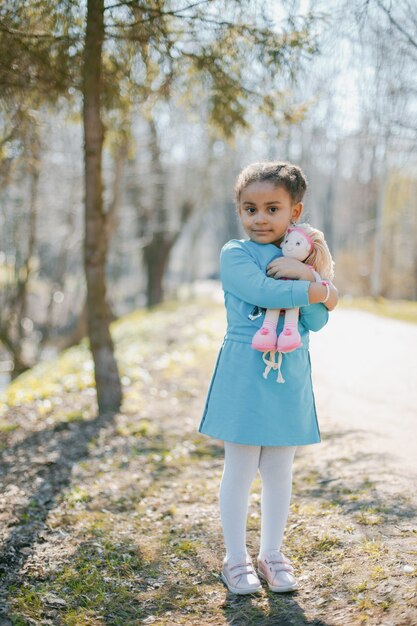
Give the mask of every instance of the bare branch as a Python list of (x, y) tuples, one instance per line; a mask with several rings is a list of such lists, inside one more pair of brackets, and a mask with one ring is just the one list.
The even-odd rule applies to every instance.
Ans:
[(12, 36), (16, 36), (20, 38), (31, 39), (50, 39), (54, 41), (82, 41), (82, 36), (78, 37), (66, 35), (59, 35), (52, 33), (41, 32), (37, 33), (8, 28), (4, 25), (0, 25), (0, 32), (4, 32)]
[[(103, 10), (107, 11), (115, 8), (119, 8), (123, 7), (132, 6), (135, 8), (141, 8), (137, 6), (137, 0), (133, 0), (131, 1), (127, 1), (108, 6)], [(195, 7), (199, 5), (207, 4), (214, 1), (212, 0), (200, 0), (200, 1), (176, 10), (180, 12), (188, 10)], [(157, 9), (152, 9), (150, 7), (146, 10), (156, 12), (159, 14), (168, 14), (168, 12), (166, 13)]]
[(377, 5), (382, 9), (387, 16), (392, 25), (401, 33), (402, 33), (409, 42), (413, 47), (417, 48), (417, 41), (402, 27), (392, 15), (390, 10), (385, 7), (381, 0), (376, 0)]
[(417, 125), (408, 124), (399, 120), (397, 120), (393, 119), (392, 122), (396, 125), (407, 130), (414, 131), (412, 132), (417, 133)]

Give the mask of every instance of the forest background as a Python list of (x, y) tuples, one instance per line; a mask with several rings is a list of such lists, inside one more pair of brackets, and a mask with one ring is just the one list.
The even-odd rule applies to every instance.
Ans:
[(39, 0), (22, 3), (5, 1), (0, 6), (0, 374), (3, 384), (33, 365), (89, 335), (94, 358), (99, 401), (102, 410), (120, 406), (120, 386), (108, 327), (111, 320), (140, 307), (151, 307), (198, 281), (217, 278), (219, 249), (229, 238), (243, 236), (234, 212), (232, 189), (236, 175), (244, 165), (257, 160), (284, 159), (299, 163), (309, 179), (304, 218), (323, 230), (336, 261), (336, 282), (344, 299), (368, 296), (417, 300), (417, 161), (415, 149), (417, 133), (417, 16), (408, 0), (307, 1), (131, 1), (101, 0), (52, 2)]

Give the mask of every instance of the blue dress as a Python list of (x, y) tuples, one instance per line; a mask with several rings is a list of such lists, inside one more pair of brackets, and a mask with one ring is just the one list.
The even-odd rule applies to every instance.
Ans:
[[(231, 240), (223, 246), (220, 256), (220, 276), (222, 283), (227, 314), (227, 330), (215, 365), (198, 431), (220, 440), (250, 445), (273, 446), (296, 446), (321, 442), (311, 378), (311, 368), (309, 350), (309, 330), (317, 331), (328, 322), (328, 310), (322, 303), (308, 305), (309, 281), (293, 280), (277, 280), (266, 276), (267, 265), (275, 258), (282, 256), (282, 250), (273, 244), (260, 244), (245, 240)], [(262, 309), (300, 307), (299, 330), (302, 340), (302, 347), (292, 352), (283, 354), (281, 370), (285, 383), (278, 383), (276, 373), (273, 368), (264, 379), (265, 364), (261, 352), (253, 349), (251, 343), (254, 334), (262, 325), (264, 315), (256, 316), (256, 306)], [(279, 333), (283, 326), (283, 316), (280, 316), (278, 326)]]

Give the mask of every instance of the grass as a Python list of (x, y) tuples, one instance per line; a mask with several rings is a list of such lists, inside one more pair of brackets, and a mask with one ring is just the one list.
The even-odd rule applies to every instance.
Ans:
[(340, 299), (338, 306), (345, 308), (357, 309), (378, 315), (417, 324), (417, 302), (406, 300), (389, 300), (383, 297), (373, 298), (369, 297), (355, 298), (349, 296), (345, 296)]
[[(162, 380), (173, 378), (184, 372), (185, 367), (193, 368), (199, 361), (200, 356), (205, 354), (219, 342), (219, 320), (207, 321), (203, 316), (189, 327), (181, 330), (185, 342), (179, 348), (175, 334), (165, 335), (162, 330), (176, 323), (179, 312), (184, 305), (179, 302), (168, 302), (160, 305), (151, 311), (141, 310), (135, 311), (114, 322), (111, 326), (112, 337), (116, 346), (115, 350), (122, 382), (129, 390), (125, 395), (125, 402), (133, 401), (136, 405), (140, 398), (140, 386), (151, 384), (152, 378), (149, 373), (149, 365), (159, 373)], [(0, 413), (8, 408), (35, 405), (39, 415), (59, 414), (62, 394), (72, 392), (78, 394), (90, 389), (89, 406), (95, 409), (95, 394), (94, 367), (88, 345), (88, 339), (84, 339), (81, 343), (62, 352), (57, 358), (47, 362), (41, 362), (11, 382), (0, 397)], [(194, 392), (188, 388), (199, 382), (197, 370), (192, 369), (193, 375), (187, 376), (186, 383), (177, 391), (192, 398)], [(212, 302), (201, 301), (197, 306), (203, 310), (220, 311), (223, 319), (223, 310), (221, 306)], [(64, 422), (79, 418), (80, 412), (75, 408), (73, 417), (65, 415), (59, 416)], [(167, 350), (166, 341), (167, 337), (173, 345)], [(160, 379), (158, 383), (161, 395), (169, 393), (161, 389)], [(138, 384), (139, 389), (130, 388), (134, 382)], [(224, 328), (224, 320), (220, 324)]]
[[(284, 540), (285, 550), (294, 561), (298, 574), (303, 574), (299, 592), (292, 596), (273, 594), (266, 590), (256, 598), (229, 595), (219, 579), (223, 548), (218, 506), (218, 489), (222, 468), (223, 446), (195, 432), (224, 325), (223, 307), (189, 304), (157, 307), (154, 311), (128, 315), (111, 327), (126, 389), (123, 410), (88, 443), (88, 457), (73, 465), (70, 481), (42, 519), (41, 501), (30, 497), (20, 516), (19, 533), (37, 522), (44, 522), (43, 541), (36, 542), (9, 593), (13, 625), (52, 624), (59, 626), (135, 626), (152, 622), (159, 626), (210, 624), (223, 625), (293, 624), (297, 626), (325, 623), (331, 626), (398, 622), (415, 584), (415, 574), (404, 574), (398, 564), (406, 551), (411, 564), (411, 546), (393, 543), (393, 505), (380, 497), (374, 471), (356, 471), (354, 454), (351, 459), (334, 439), (323, 437), (327, 448), (335, 451), (337, 466), (321, 466), (318, 457), (298, 457), (290, 517)], [(78, 422), (95, 414), (93, 390), (82, 377), (91, 374), (88, 353), (83, 344), (13, 382), (9, 397), (13, 410), (0, 423), (5, 439), (19, 436), (9, 418), (28, 411), (37, 415), (36, 431), (62, 421), (70, 425), (56, 429), (61, 436), (80, 427)], [(247, 534), (251, 555), (257, 555), (260, 525), (261, 483), (258, 476), (252, 485)], [(403, 506), (402, 495), (396, 492), (396, 507)], [(22, 420), (19, 427), (30, 429)], [(334, 474), (338, 480), (325, 480)]]
[(341, 547), (343, 544), (340, 538), (336, 536), (332, 536), (327, 533), (324, 533), (319, 536), (315, 537), (310, 541), (310, 545), (309, 549), (311, 556), (315, 556), (321, 553), (330, 552), (337, 548)]
[(362, 544), (361, 548), (362, 552), (372, 559), (377, 560), (381, 559), (388, 551), (388, 547), (379, 540), (371, 540), (365, 539)]
[(4, 420), (0, 420), (0, 433), (6, 434), (12, 432), (18, 428), (18, 425), (13, 423), (9, 423)]
[[(131, 620), (139, 618), (144, 615), (138, 606), (131, 583), (146, 572), (149, 565), (144, 559), (139, 550), (126, 543), (96, 540), (79, 545), (74, 555), (52, 576), (43, 581), (36, 581), (28, 576), (25, 585), (13, 588), (15, 614), (20, 610), (27, 616), (42, 623), (45, 609), (48, 605), (56, 606), (66, 625), (75, 626), (82, 624), (103, 624), (99, 616), (105, 614), (114, 614), (113, 625), (123, 626)], [(21, 619), (16, 614), (16, 620)]]
[(381, 525), (383, 521), (383, 517), (380, 513), (376, 507), (364, 507), (362, 510), (354, 514), (354, 519), (358, 524), (371, 526), (374, 525)]

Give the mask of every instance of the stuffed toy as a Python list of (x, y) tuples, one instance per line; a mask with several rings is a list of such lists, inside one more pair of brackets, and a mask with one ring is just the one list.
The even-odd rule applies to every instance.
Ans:
[[(281, 247), (283, 256), (297, 259), (306, 263), (313, 270), (316, 280), (325, 283), (331, 281), (334, 276), (334, 262), (322, 232), (306, 223), (289, 227)], [(267, 309), (262, 327), (255, 334), (252, 341), (252, 348), (264, 352), (275, 351), (282, 353), (290, 352), (302, 346), (301, 338), (298, 328), (299, 308), (285, 309), (284, 327), (282, 331), (277, 337), (277, 326), (280, 313), (280, 309)]]

